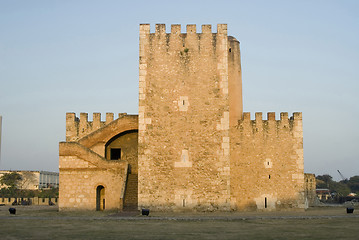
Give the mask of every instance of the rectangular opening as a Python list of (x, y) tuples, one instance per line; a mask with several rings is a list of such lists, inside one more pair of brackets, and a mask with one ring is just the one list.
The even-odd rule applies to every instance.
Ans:
[(183, 207), (187, 206), (186, 205), (186, 200), (184, 199), (183, 198), (182, 203)]
[(113, 160), (117, 160), (121, 159), (121, 148), (111, 148), (111, 158), (109, 159)]
[(265, 196), (265, 208), (267, 208), (267, 198)]

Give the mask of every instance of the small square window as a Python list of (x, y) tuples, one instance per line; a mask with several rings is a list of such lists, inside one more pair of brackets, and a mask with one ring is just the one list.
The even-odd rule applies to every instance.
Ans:
[(111, 158), (109, 159), (113, 160), (117, 160), (121, 159), (121, 148), (112, 148), (111, 151)]

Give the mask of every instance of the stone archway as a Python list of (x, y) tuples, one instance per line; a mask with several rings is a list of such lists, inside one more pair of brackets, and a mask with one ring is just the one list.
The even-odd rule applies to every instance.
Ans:
[(96, 189), (96, 209), (97, 211), (101, 211), (105, 210), (105, 187), (101, 185), (99, 185)]
[(105, 158), (109, 160), (120, 160), (127, 161), (129, 165), (129, 174), (138, 174), (138, 130), (130, 130), (120, 133), (113, 137), (106, 143), (105, 148)]
[(138, 129), (134, 130), (130, 130), (122, 132), (113, 137), (106, 143), (105, 148), (105, 158), (112, 161), (121, 160), (128, 162), (128, 172), (125, 190), (123, 206), (123, 210), (137, 210), (138, 202)]

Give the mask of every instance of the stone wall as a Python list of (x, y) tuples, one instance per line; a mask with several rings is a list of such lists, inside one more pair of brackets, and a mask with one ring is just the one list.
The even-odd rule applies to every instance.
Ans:
[(304, 208), (304, 177), (302, 119), (302, 113), (294, 113), (290, 120), (287, 113), (281, 113), (280, 120), (275, 120), (275, 113), (268, 113), (267, 121), (262, 119), (262, 113), (256, 113), (255, 120), (250, 120), (250, 113), (244, 113), (244, 117), (239, 123), (237, 127), (231, 128), (231, 187), (232, 205), (234, 209), (241, 210), (259, 209), (266, 210), (297, 208)]
[(103, 186), (105, 190), (106, 209), (121, 209), (123, 197), (121, 194), (124, 190), (125, 186), (125, 179), (127, 175), (127, 162), (121, 161), (109, 161), (90, 150), (77, 143), (66, 142), (64, 143), (60, 143), (59, 152), (60, 150), (59, 166), (60, 170), (60, 177), (59, 206), (60, 210), (72, 209), (85, 210), (96, 210), (96, 190), (98, 186)]
[[(195, 25), (187, 25), (187, 32), (182, 34), (180, 25), (171, 25), (171, 33), (166, 33), (164, 24), (157, 24), (155, 33), (150, 33), (150, 26), (146, 24), (140, 26), (139, 137), (139, 206), (160, 210), (192, 209), (203, 210), (219, 209), (227, 211), (230, 207), (230, 179), (229, 126), (242, 112), (242, 102), (239, 54), (239, 43), (233, 38), (227, 37), (227, 24), (218, 24), (216, 33), (212, 33), (211, 25), (202, 25), (202, 33), (197, 33)], [(229, 89), (230, 84), (234, 87)]]
[(116, 136), (112, 139), (106, 144), (106, 159), (111, 160), (111, 149), (114, 148), (121, 149), (121, 156), (120, 160), (122, 160), (128, 162), (129, 166), (129, 172), (133, 174), (137, 174), (138, 172), (138, 131), (136, 130), (132, 130), (134, 131), (130, 131), (122, 133)]
[[(171, 33), (166, 33), (165, 24), (157, 24), (154, 34), (150, 32), (150, 25), (143, 23), (140, 27), (139, 76), (139, 117), (120, 114), (119, 119), (113, 120), (113, 114), (107, 114), (105, 123), (101, 121), (101, 117), (97, 112), (93, 117), (93, 121), (88, 121), (87, 113), (81, 113), (79, 120), (73, 112), (66, 115), (66, 143), (60, 143), (60, 209), (96, 209), (96, 192), (99, 186), (105, 187), (105, 193), (101, 192), (101, 197), (106, 199), (106, 209), (111, 208), (121, 209), (129, 162), (135, 178), (138, 170), (138, 206), (161, 211), (209, 211), (250, 210), (301, 209), (305, 208), (303, 161), (302, 113), (295, 113), (288, 119), (288, 113), (281, 113), (280, 120), (275, 120), (275, 113), (268, 113), (267, 121), (262, 119), (262, 113), (256, 113), (255, 120), (251, 120), (249, 113), (243, 113), (241, 68), (239, 42), (233, 37), (227, 35), (227, 24), (217, 24), (217, 32), (213, 33), (210, 25), (202, 25), (202, 31), (198, 33), (195, 25), (187, 25), (186, 33), (182, 33), (180, 25), (171, 25)], [(127, 154), (121, 154), (120, 160), (109, 160), (110, 148), (128, 149)], [(138, 129), (138, 169), (136, 163), (136, 142)]]
[(304, 176), (304, 182), (305, 188), (304, 186), (305, 191), (305, 195), (308, 203), (308, 206), (314, 206), (318, 204), (319, 202), (319, 201), (316, 194), (316, 179), (315, 174), (305, 173)]
[[(137, 148), (137, 140), (138, 118), (136, 115), (127, 115), (121, 114), (118, 119), (108, 122), (97, 129), (87, 129), (87, 134), (82, 136), (80, 140), (78, 135), (69, 138), (70, 140), (66, 142), (61, 142), (59, 146), (59, 166), (60, 174), (59, 205), (59, 210), (94, 210), (98, 207), (97, 188), (102, 186), (105, 190), (101, 192), (101, 205), (104, 197), (105, 200), (105, 210), (110, 209), (122, 209), (129, 162), (123, 159), (117, 160), (110, 160), (105, 157), (106, 148), (110, 143), (123, 138), (131, 138), (132, 147), (127, 146), (123, 150), (126, 159), (131, 161), (131, 163), (136, 164), (137, 154), (132, 150)], [(67, 119), (67, 129), (73, 129), (74, 122)], [(71, 119), (76, 119), (75, 115), (71, 113), (66, 115), (71, 117)]]
[[(25, 201), (29, 203), (28, 205), (50, 205), (51, 202), (51, 205), (57, 205), (58, 201), (58, 198), (41, 198), (37, 197), (29, 198), (8, 198), (0, 197), (0, 204), (9, 205), (11, 206), (15, 201), (18, 204), (16, 205), (21, 205), (22, 202)], [(25, 206), (25, 203), (24, 204)]]
[[(75, 113), (66, 113), (66, 141), (76, 141), (81, 138), (114, 121), (114, 114), (112, 113), (106, 113), (106, 121), (101, 121), (101, 113), (93, 113), (93, 121), (89, 121), (88, 118), (88, 113), (80, 113), (80, 118), (76, 117)], [(120, 118), (125, 115), (127, 114), (125, 113), (119, 113), (118, 116)]]

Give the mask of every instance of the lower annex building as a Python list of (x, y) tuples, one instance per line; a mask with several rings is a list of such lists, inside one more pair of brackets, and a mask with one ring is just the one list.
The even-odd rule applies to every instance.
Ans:
[(141, 24), (139, 43), (139, 115), (120, 114), (115, 120), (113, 113), (106, 113), (106, 120), (102, 122), (100, 113), (93, 113), (93, 121), (88, 121), (88, 113), (81, 113), (79, 118), (73, 113), (66, 113), (66, 142), (60, 142), (59, 151), (60, 186), (59, 205), (60, 210), (72, 210), (135, 209), (146, 208), (159, 211), (224, 211), (298, 209), (305, 208), (302, 114), (297, 112), (290, 116), (286, 113), (280, 113), (280, 119), (276, 120), (275, 113), (269, 112), (264, 120), (261, 112), (256, 113), (253, 121), (249, 113), (243, 112), (241, 67), (239, 42), (233, 36), (227, 36), (227, 24), (217, 24), (217, 32), (212, 31), (211, 25), (203, 25), (199, 34), (195, 25), (187, 25), (186, 33), (182, 33), (180, 25), (171, 25), (171, 32), (167, 34), (165, 24), (156, 24), (155, 33), (150, 33), (150, 24)]

